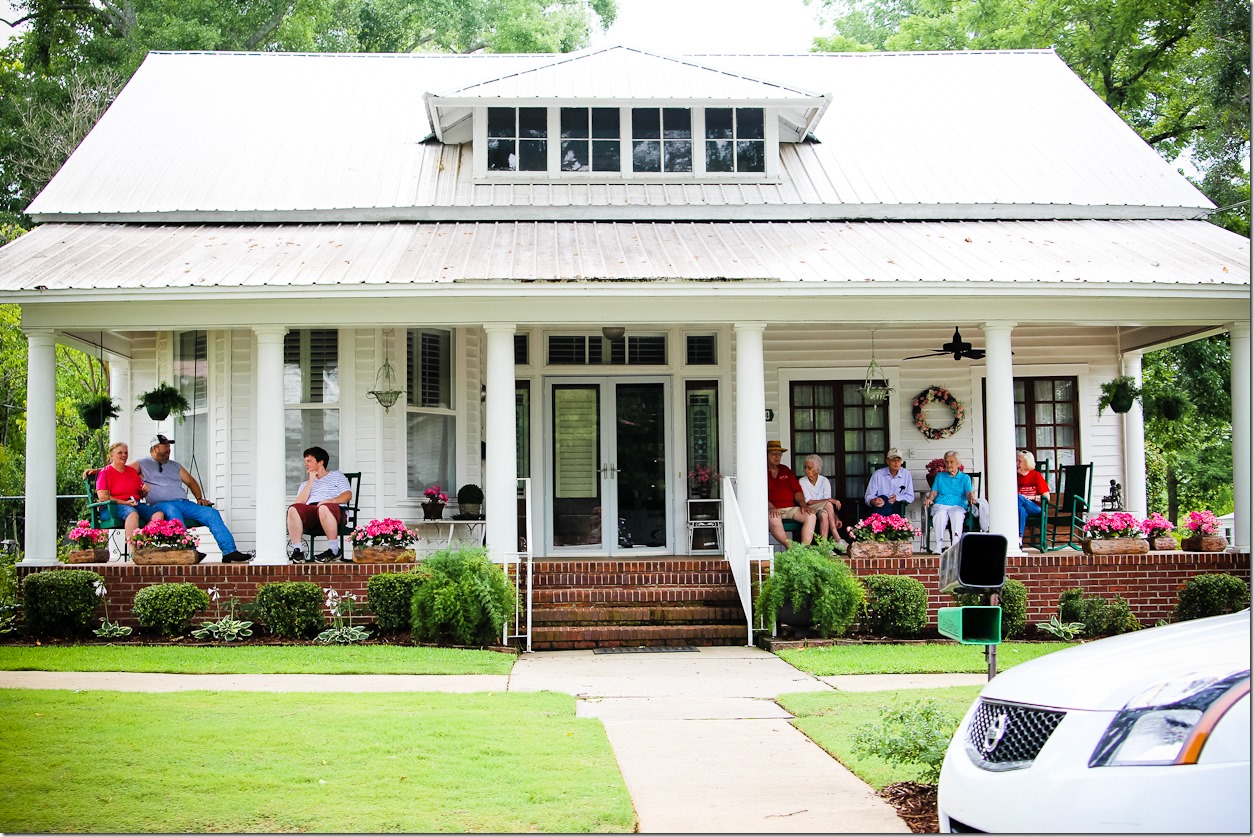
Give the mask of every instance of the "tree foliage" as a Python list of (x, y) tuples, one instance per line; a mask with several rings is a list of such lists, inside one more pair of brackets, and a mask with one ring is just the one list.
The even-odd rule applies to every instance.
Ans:
[(825, 51), (1002, 49), (1053, 48), (1077, 74), (1167, 160), (1195, 166), (1202, 174), (1194, 183), (1221, 208), (1245, 201), (1243, 206), (1215, 215), (1215, 222), (1249, 236), (1250, 60), (1250, 0), (817, 0), (834, 34), (814, 39), (816, 48)]

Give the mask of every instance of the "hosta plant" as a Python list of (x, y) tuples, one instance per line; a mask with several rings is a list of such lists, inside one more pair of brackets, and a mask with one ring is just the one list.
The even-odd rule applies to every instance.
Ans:
[(252, 636), (252, 622), (235, 619), (235, 612), (239, 602), (235, 596), (231, 596), (228, 602), (228, 615), (222, 615), (220, 603), (221, 595), (217, 587), (212, 587), (208, 589), (208, 596), (217, 609), (218, 620), (203, 623), (201, 627), (192, 631), (192, 635), (199, 639), (211, 639), (216, 641), (229, 642)]
[(92, 631), (95, 635), (102, 638), (119, 638), (129, 636), (133, 628), (109, 621), (107, 592), (102, 580), (97, 579), (94, 585), (96, 594), (102, 602), (105, 610), (105, 616), (101, 618), (101, 627)]
[(325, 644), (351, 644), (369, 638), (370, 632), (363, 627), (352, 624), (355, 615), (363, 609), (357, 603), (356, 595), (352, 593), (341, 595), (332, 588), (326, 588), (326, 606), (332, 616), (332, 626), (317, 635), (314, 641)]

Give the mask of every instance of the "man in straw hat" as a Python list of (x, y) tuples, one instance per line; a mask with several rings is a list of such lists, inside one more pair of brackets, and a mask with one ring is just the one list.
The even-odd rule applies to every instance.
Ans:
[(779, 543), (787, 545), (788, 537), (783, 525), (785, 519), (798, 521), (802, 524), (801, 541), (805, 544), (811, 543), (814, 534), (817, 518), (806, 502), (801, 484), (791, 469), (782, 464), (782, 455), (786, 450), (779, 440), (771, 440), (767, 443), (769, 532)]

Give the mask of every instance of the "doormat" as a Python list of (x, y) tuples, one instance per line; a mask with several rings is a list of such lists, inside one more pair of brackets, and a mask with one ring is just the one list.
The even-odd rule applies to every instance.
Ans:
[(697, 648), (693, 646), (642, 646), (640, 647), (614, 647), (598, 648), (594, 649), (594, 654), (637, 653), (658, 653), (681, 652), (697, 652)]

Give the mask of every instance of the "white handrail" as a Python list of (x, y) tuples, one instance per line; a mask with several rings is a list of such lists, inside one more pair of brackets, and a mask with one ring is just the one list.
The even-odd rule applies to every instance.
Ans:
[(762, 564), (770, 561), (773, 553), (768, 546), (756, 547), (750, 545), (749, 538), (735, 493), (734, 478), (724, 475), (722, 484), (724, 519), (724, 557), (729, 564), (746, 619), (747, 635), (747, 645), (754, 646), (754, 620), (751, 574), (751, 559), (756, 556), (759, 560), (758, 575), (761, 583)]
[[(503, 627), (503, 644), (508, 645), (511, 639), (524, 639), (524, 652), (532, 652), (533, 577), (534, 573), (532, 539), (531, 478), (519, 478), (524, 505), (525, 534), (522, 551), (497, 553), (495, 558), (507, 570), (513, 564), (514, 570), (512, 575), (515, 588), (515, 614), (512, 634), (508, 621)], [(511, 512), (516, 514), (516, 508)]]

